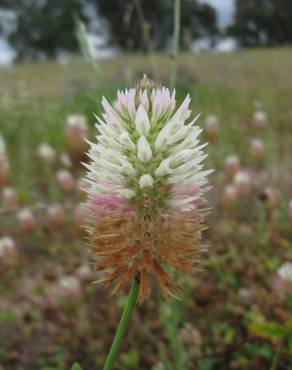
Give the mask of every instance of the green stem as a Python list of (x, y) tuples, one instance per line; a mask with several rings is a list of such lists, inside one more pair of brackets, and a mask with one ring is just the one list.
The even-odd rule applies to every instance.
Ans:
[(280, 355), (281, 351), (282, 343), (281, 339), (276, 349), (272, 362), (270, 369), (271, 370), (276, 370), (276, 369)]
[(177, 64), (177, 57), (179, 48), (180, 28), (180, 16), (181, 4), (181, 0), (173, 0), (175, 1), (174, 6), (174, 30), (173, 41), (172, 62), (172, 68), (170, 86), (173, 90), (176, 84)]
[(117, 357), (122, 341), (126, 333), (129, 322), (135, 305), (137, 301), (140, 285), (139, 277), (136, 277), (129, 293), (127, 301), (123, 311), (123, 313), (117, 329), (115, 337), (113, 341), (106, 360), (103, 370), (112, 370)]

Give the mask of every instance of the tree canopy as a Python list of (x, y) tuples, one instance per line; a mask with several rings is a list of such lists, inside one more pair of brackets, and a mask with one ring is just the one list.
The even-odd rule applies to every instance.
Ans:
[[(174, 0), (31, 0), (0, 0), (0, 8), (12, 10), (16, 17), (15, 26), (11, 27), (12, 31), (8, 34), (8, 40), (17, 53), (19, 59), (39, 59), (45, 57), (56, 57), (63, 51), (73, 53), (78, 52), (78, 45), (75, 20), (77, 16), (83, 20), (87, 26), (91, 27), (97, 13), (101, 24), (106, 24), (110, 35), (109, 39), (112, 44), (128, 51), (164, 50), (169, 46), (172, 39), (173, 29), (173, 14)], [(268, 46), (292, 44), (292, 0), (235, 0), (235, 15), (233, 23), (228, 29), (226, 33), (234, 37), (240, 46)], [(181, 35), (180, 46), (186, 50), (190, 48), (193, 41), (203, 37), (215, 41), (220, 34), (217, 25), (216, 11), (213, 7), (199, 0), (181, 0)], [(5, 33), (4, 26), (1, 33)]]
[(41, 57), (56, 57), (58, 53), (64, 50), (71, 52), (77, 51), (78, 43), (75, 31), (75, 15), (79, 15), (84, 20), (86, 20), (82, 9), (82, 0), (43, 0), (39, 1), (31, 0), (23, 0), (21, 2), (14, 0), (6, 4), (6, 8), (13, 10), (16, 14), (16, 26), (9, 36), (8, 40), (15, 49), (19, 58), (39, 59)]
[[(130, 1), (110, 0), (96, 0), (95, 3), (98, 10), (103, 17), (107, 20), (114, 42), (123, 48), (129, 50), (133, 50), (149, 48), (154, 49), (160, 49), (166, 47), (171, 37), (173, 29), (173, 14), (174, 0), (136, 0)], [(187, 49), (190, 47), (192, 40), (204, 36), (214, 36), (218, 31), (217, 26), (216, 11), (209, 5), (193, 0), (181, 0), (181, 46)]]
[(245, 46), (269, 46), (291, 44), (292, 42), (292, 0), (236, 0), (236, 8), (234, 23), (229, 29), (229, 33), (236, 38), (240, 45)]

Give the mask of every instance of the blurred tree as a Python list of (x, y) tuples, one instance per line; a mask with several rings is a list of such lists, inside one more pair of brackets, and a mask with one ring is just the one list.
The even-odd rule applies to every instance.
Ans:
[(235, 37), (241, 46), (268, 46), (288, 44), (292, 43), (292, 0), (236, 0), (236, 9), (234, 23), (229, 28), (228, 33)]
[[(0, 0), (0, 6), (13, 11), (16, 16), (15, 26), (9, 35), (8, 40), (15, 49), (19, 59), (39, 59), (47, 57), (54, 58), (62, 51), (75, 52), (78, 48), (78, 43), (75, 31), (76, 27), (74, 18), (76, 14), (88, 25), (91, 21), (95, 10), (103, 19), (107, 21), (112, 38), (112, 42), (127, 50), (144, 50), (151, 49), (155, 50), (165, 48), (171, 40), (173, 29), (173, 12), (174, 0), (168, 0), (54, 0)], [(181, 44), (183, 48), (188, 49), (194, 39), (201, 37), (209, 37), (214, 38), (217, 32), (216, 13), (212, 7), (197, 0), (182, 0), (181, 19)]]
[(82, 0), (41, 0), (37, 1), (33, 0), (24, 0), (20, 1), (12, 0), (8, 2), (7, 7), (15, 12), (17, 17), (16, 27), (10, 34), (8, 39), (12, 46), (15, 48), (19, 58), (34, 59), (39, 59), (43, 57), (55, 57), (63, 50), (72, 52), (78, 49), (78, 43), (75, 31), (75, 23), (74, 16), (78, 15), (84, 20), (84, 16), (82, 8)]
[(9, 0), (0, 0), (0, 8), (7, 8), (9, 5)]
[[(130, 0), (126, 1), (114, 0), (92, 0), (101, 16), (107, 20), (112, 36), (114, 42), (124, 49), (131, 50), (161, 49), (166, 47), (172, 35), (173, 29), (173, 12), (174, 0)], [(196, 0), (182, 0), (181, 17), (181, 43), (182, 47), (188, 49), (192, 41), (197, 38), (204, 36), (209, 37), (214, 37), (218, 31), (217, 26), (216, 11), (210, 5), (202, 3)]]
[(0, 0), (0, 37), (6, 36), (5, 35), (5, 31), (7, 27), (6, 28), (5, 19), (5, 15), (2, 13), (5, 13), (5, 10), (9, 10), (9, 0)]

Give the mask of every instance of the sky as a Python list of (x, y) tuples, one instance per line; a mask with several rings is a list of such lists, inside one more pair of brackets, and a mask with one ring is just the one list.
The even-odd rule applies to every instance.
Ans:
[(218, 20), (219, 26), (223, 28), (224, 27), (228, 25), (232, 22), (234, 11), (234, 0), (201, 0), (199, 1), (207, 3), (213, 6), (217, 11)]
[(7, 43), (6, 41), (0, 38), (0, 66), (10, 64), (13, 59), (15, 55), (15, 53), (12, 49)]
[[(0, 38), (0, 66), (10, 64), (13, 59), (15, 55), (15, 53), (5, 40), (5, 37)], [(0, 20), (2, 28), (3, 34), (7, 34), (11, 28), (11, 25), (13, 28), (13, 23), (15, 19), (15, 17), (12, 12), (1, 9), (0, 10)]]

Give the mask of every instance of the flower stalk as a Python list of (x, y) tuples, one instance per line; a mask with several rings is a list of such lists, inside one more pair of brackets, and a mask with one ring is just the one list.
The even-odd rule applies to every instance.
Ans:
[(106, 360), (103, 370), (112, 370), (117, 357), (122, 341), (126, 333), (131, 316), (138, 297), (140, 286), (140, 277), (136, 276), (135, 278), (127, 299), (119, 325), (116, 332), (115, 337), (113, 341)]
[(175, 0), (174, 3), (174, 28), (173, 41), (172, 62), (172, 68), (170, 86), (172, 89), (175, 88), (176, 84), (177, 66), (177, 58), (179, 49), (180, 29), (180, 22), (181, 14), (180, 16), (181, 10), (181, 0)]

